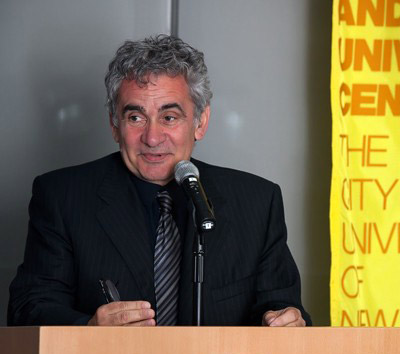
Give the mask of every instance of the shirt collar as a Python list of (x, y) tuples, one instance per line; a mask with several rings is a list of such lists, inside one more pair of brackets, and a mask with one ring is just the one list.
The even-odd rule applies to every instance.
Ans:
[(169, 193), (174, 202), (175, 205), (186, 206), (188, 199), (183, 189), (179, 186), (175, 180), (171, 180), (167, 185), (163, 186), (143, 180), (139, 178), (132, 173), (131, 178), (135, 186), (141, 200), (145, 206), (151, 206), (156, 198), (158, 192), (165, 190)]
[(137, 177), (133, 174), (131, 174), (131, 180), (133, 181), (140, 198), (144, 205), (150, 207), (155, 199), (157, 194), (162, 188), (162, 186), (141, 179)]

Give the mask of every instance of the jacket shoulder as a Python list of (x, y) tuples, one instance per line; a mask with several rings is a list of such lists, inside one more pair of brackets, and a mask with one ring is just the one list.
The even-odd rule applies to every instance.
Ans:
[(120, 153), (118, 152), (99, 159), (79, 165), (62, 168), (42, 174), (34, 179), (32, 187), (32, 196), (37, 195), (51, 200), (55, 198), (65, 202), (69, 196), (73, 198), (95, 196), (97, 190), (102, 183), (108, 171), (119, 164), (121, 160)]
[(192, 162), (199, 168), (200, 174), (200, 179), (206, 178), (207, 179), (212, 179), (221, 183), (226, 182), (226, 184), (236, 187), (252, 187), (260, 191), (260, 188), (268, 190), (280, 189), (277, 184), (269, 180), (257, 175), (247, 172), (231, 168), (218, 166), (209, 164), (192, 158)]
[(45, 184), (57, 184), (57, 185), (74, 181), (74, 180), (83, 183), (87, 181), (92, 183), (103, 178), (104, 174), (111, 164), (115, 164), (120, 159), (120, 153), (116, 152), (96, 160), (73, 166), (66, 167), (48, 172), (45, 173), (35, 178), (35, 180), (39, 180)]

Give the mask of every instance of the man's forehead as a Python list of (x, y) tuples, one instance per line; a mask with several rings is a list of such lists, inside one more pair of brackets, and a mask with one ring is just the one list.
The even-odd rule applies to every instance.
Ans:
[[(175, 109), (176, 110), (180, 111), (186, 117), (186, 113), (183, 107), (177, 102), (169, 102), (171, 103), (166, 103), (159, 106), (158, 108), (158, 112), (161, 112)], [(147, 113), (147, 111), (146, 107), (139, 105), (130, 104), (128, 103), (122, 107), (122, 114), (124, 114), (127, 112), (134, 112)]]
[(147, 83), (139, 83), (135, 80), (125, 79), (123, 80), (119, 89), (118, 100), (118, 104), (123, 105), (130, 103), (132, 104), (143, 100), (152, 99), (163, 101), (161, 104), (166, 104), (178, 102), (182, 105), (183, 101), (189, 99), (193, 103), (189, 92), (189, 88), (183, 75), (172, 77), (165, 75), (158, 75), (153, 78)]

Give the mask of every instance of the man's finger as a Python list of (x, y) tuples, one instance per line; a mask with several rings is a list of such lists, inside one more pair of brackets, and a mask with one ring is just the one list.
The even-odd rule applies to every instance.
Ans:
[(264, 316), (264, 320), (266, 325), (273, 327), (292, 326), (305, 326), (305, 322), (302, 316), (300, 311), (296, 308), (292, 307), (289, 307), (282, 310), (276, 311), (267, 312)]
[(286, 308), (268, 325), (273, 326), (285, 326), (293, 322), (297, 321), (300, 315), (299, 314), (294, 308)]
[(150, 320), (145, 320), (137, 322), (131, 323), (129, 323), (123, 326), (144, 326), (155, 326), (156, 324), (155, 320), (153, 319), (148, 319)]
[(88, 325), (93, 325), (108, 326), (113, 325), (115, 326), (128, 324), (134, 322), (138, 322), (142, 321), (149, 320), (155, 317), (155, 312), (150, 308), (151, 304), (146, 301), (128, 301), (124, 302), (115, 302), (108, 304), (100, 306), (97, 310), (95, 314), (89, 322)]
[(286, 325), (284, 326), (287, 327), (304, 327), (305, 325), (305, 321), (303, 319), (299, 319)]
[(269, 326), (277, 317), (281, 311), (269, 311), (265, 313), (263, 317), (263, 325)]
[(123, 325), (142, 321), (152, 319), (154, 318), (155, 314), (154, 310), (150, 309), (135, 309), (133, 310), (126, 310), (113, 314), (110, 315), (110, 320), (113, 325)]
[(145, 301), (116, 301), (118, 302), (113, 302), (102, 306), (101, 308), (106, 308), (106, 310), (107, 314), (111, 314), (116, 313), (123, 311), (135, 310), (142, 309), (149, 309), (151, 308), (151, 304), (149, 302)]

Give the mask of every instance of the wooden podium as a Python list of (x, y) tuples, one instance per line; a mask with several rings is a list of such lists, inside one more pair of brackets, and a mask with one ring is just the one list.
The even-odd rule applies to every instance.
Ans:
[(309, 354), (336, 354), (340, 353), (359, 354), (387, 354), (400, 353), (400, 329), (394, 328), (332, 328), (328, 327), (292, 328), (240, 327), (165, 327), (142, 328), (124, 327), (9, 327), (0, 329), (0, 353), (5, 354), (134, 354), (237, 354), (267, 353), (276, 354), (290, 353)]

